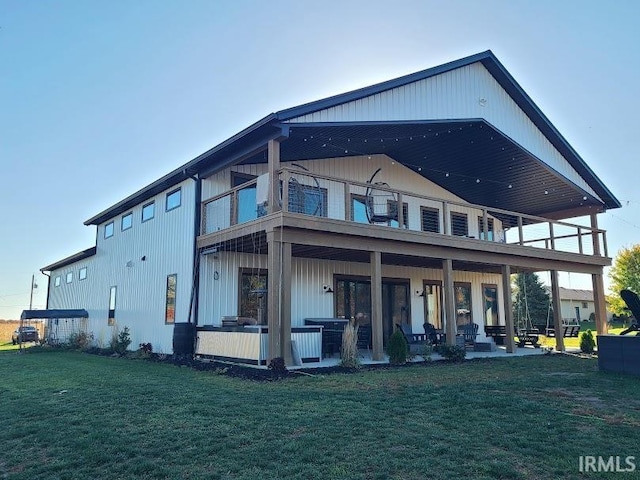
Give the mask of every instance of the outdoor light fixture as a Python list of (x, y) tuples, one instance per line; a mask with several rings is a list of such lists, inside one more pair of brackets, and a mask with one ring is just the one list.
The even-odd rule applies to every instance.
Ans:
[(328, 285), (323, 285), (323, 289), (324, 293), (333, 293), (333, 289)]

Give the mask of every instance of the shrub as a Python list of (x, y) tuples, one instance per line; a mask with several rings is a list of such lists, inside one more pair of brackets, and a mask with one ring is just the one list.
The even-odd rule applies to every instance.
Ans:
[(72, 333), (68, 338), (66, 345), (69, 349), (76, 350), (80, 350), (84, 351), (89, 349), (92, 345), (94, 338), (93, 333), (89, 334), (85, 332), (80, 332), (76, 333)]
[(396, 329), (396, 331), (390, 336), (389, 341), (387, 348), (387, 354), (389, 355), (389, 359), (390, 363), (395, 364), (402, 364), (406, 363), (408, 354), (408, 347), (407, 342), (402, 332)]
[(151, 343), (141, 343), (140, 342), (138, 351), (136, 353), (137, 358), (141, 358), (145, 359), (151, 357), (153, 353), (153, 348)]
[(111, 340), (110, 345), (111, 350), (118, 354), (123, 355), (127, 350), (131, 342), (130, 334), (128, 327), (125, 326), (123, 330), (118, 333), (118, 334), (113, 336)]
[(449, 345), (446, 344), (439, 346), (438, 353), (448, 360), (454, 362), (460, 362), (464, 360), (466, 356), (466, 350), (464, 347), (457, 345)]
[(580, 348), (583, 353), (592, 354), (595, 348), (595, 341), (591, 330), (588, 330), (580, 335)]
[(359, 358), (357, 342), (358, 327), (349, 322), (345, 327), (342, 335), (341, 358), (341, 365), (347, 368), (359, 368)]

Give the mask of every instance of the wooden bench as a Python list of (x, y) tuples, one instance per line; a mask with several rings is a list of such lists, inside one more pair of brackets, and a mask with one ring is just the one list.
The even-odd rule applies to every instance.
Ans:
[[(536, 348), (539, 348), (539, 331), (536, 329), (522, 329), (517, 331), (514, 336), (518, 338), (517, 343), (518, 347), (523, 347), (527, 344), (530, 344)], [(497, 345), (504, 345), (507, 335), (506, 330), (506, 326), (502, 325), (496, 326), (485, 326), (485, 335), (492, 338)]]
[(506, 337), (506, 326), (502, 325), (492, 326), (484, 326), (485, 335), (488, 337), (492, 337), (496, 345), (504, 345)]
[(538, 329), (522, 329), (518, 330), (516, 335), (518, 339), (517, 343), (518, 347), (524, 347), (527, 343), (531, 344), (535, 348), (539, 348), (539, 337), (540, 333), (539, 333)]
[[(580, 325), (562, 325), (562, 338), (578, 338), (580, 330)], [(554, 337), (556, 336), (555, 332), (555, 328), (547, 328), (545, 333), (547, 337)]]

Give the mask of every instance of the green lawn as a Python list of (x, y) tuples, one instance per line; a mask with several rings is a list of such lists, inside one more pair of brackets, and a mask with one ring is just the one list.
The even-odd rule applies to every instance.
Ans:
[(559, 355), (469, 361), (462, 364), (435, 363), (334, 375), (299, 375), (276, 382), (259, 383), (166, 364), (57, 351), (34, 353), (0, 352), (0, 421), (0, 478), (25, 479), (169, 478), (174, 479), (385, 479), (602, 478), (602, 474), (579, 474), (579, 455), (637, 455), (640, 438), (640, 379), (597, 372), (596, 360)]

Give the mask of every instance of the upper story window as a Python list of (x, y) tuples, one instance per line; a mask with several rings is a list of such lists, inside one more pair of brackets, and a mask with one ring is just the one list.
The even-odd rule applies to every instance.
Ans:
[(481, 215), (478, 218), (478, 230), (480, 234), (479, 238), (481, 239), (493, 241), (494, 239), (494, 222), (493, 218), (487, 218), (487, 232), (484, 231), (484, 219)]
[(451, 212), (451, 234), (455, 236), (468, 236), (468, 222), (467, 215), (462, 213), (455, 212)]
[(79, 280), (83, 280), (87, 278), (87, 267), (84, 267), (79, 270)]
[(301, 185), (297, 182), (290, 182), (289, 187), (289, 194), (288, 207), (290, 212), (297, 213), (301, 213), (309, 215), (327, 217), (327, 202), (328, 194), (327, 189), (314, 186)]
[(72, 272), (68, 272), (66, 276), (66, 283), (68, 284), (72, 283), (73, 279), (73, 274)]
[(61, 283), (61, 278), (60, 276), (56, 276), (55, 278), (54, 285), (57, 287), (59, 287)]
[(174, 209), (180, 207), (181, 203), (181, 189), (179, 188), (171, 192), (167, 193), (166, 198), (166, 212)]
[(145, 222), (154, 218), (155, 212), (155, 204), (154, 202), (150, 202), (142, 207), (142, 222)]
[(105, 239), (113, 236), (114, 232), (114, 222), (112, 221), (108, 223), (107, 223), (104, 228), (104, 237)]
[(421, 230), (427, 232), (440, 233), (439, 215), (439, 211), (437, 209), (426, 207), (421, 207)]
[(130, 212), (121, 217), (121, 230), (124, 231), (130, 229), (132, 226), (132, 220), (133, 222), (132, 213)]

